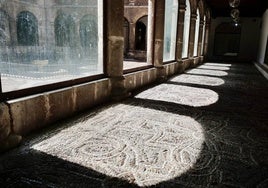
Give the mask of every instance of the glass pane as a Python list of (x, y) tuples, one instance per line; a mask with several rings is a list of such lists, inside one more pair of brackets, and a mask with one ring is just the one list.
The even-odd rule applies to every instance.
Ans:
[(189, 0), (186, 0), (186, 8), (184, 22), (184, 27), (183, 40), (182, 57), (183, 58), (187, 58), (188, 56), (188, 46), (189, 38), (190, 22), (190, 17), (191, 13)]
[[(64, 81), (90, 76), (103, 73), (103, 59), (102, 55), (103, 43), (102, 25), (103, 15), (102, 0), (79, 0), (75, 1), (67, 0), (61, 0), (57, 1), (53, 0), (23, 0), (19, 1), (3, 0), (1, 3), (0, 18), (1, 22), (0, 27), (0, 67), (3, 93), (4, 92), (27, 88)], [(20, 7), (25, 7), (23, 11), (19, 11)]]
[(168, 61), (175, 60), (176, 44), (177, 29), (178, 9), (178, 1), (176, 0), (166, 0), (165, 3), (165, 19), (164, 38), (164, 61)]
[(199, 32), (200, 18), (199, 9), (197, 9), (197, 16), (195, 30), (195, 35), (194, 50), (194, 56), (197, 56), (198, 54), (197, 55), (198, 45)]

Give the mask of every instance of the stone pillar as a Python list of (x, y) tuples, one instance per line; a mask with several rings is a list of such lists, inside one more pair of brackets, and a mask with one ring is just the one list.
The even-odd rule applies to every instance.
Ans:
[(201, 53), (202, 43), (203, 35), (204, 21), (202, 20), (200, 20), (199, 29), (198, 45), (197, 53), (199, 58), (199, 61), (197, 62), (201, 63), (201, 60), (200, 62), (202, 54)]
[(129, 24), (129, 51), (132, 52), (135, 50), (135, 32), (136, 28), (134, 27), (136, 27), (135, 22), (134, 24), (132, 20)]
[(17, 28), (15, 19), (11, 17), (10, 20), (10, 43), (13, 47), (14, 46), (18, 45), (17, 32)]
[(197, 52), (198, 56), (202, 56), (201, 51), (202, 40), (203, 34), (203, 30), (204, 22), (202, 19), (200, 22), (199, 31), (198, 46), (198, 51)]
[(210, 21), (208, 20), (206, 21), (205, 30), (204, 45), (203, 53), (204, 55), (204, 60), (207, 60), (208, 52), (208, 47), (209, 35), (210, 25)]
[(184, 20), (186, 8), (186, 5), (184, 4), (179, 4), (179, 11), (178, 20), (177, 31), (177, 35), (176, 52), (176, 61), (178, 62), (182, 60), (182, 49), (183, 45), (184, 25)]
[(111, 96), (113, 100), (119, 100), (123, 98), (128, 96), (129, 94), (124, 86), (123, 65), (124, 40), (124, 29), (123, 24), (124, 24), (123, 20), (124, 16), (124, 0), (105, 0), (104, 3), (106, 9), (105, 14), (106, 12), (104, 20), (107, 22), (103, 25), (107, 27), (105, 32), (106, 36), (104, 38), (104, 46), (106, 47), (104, 55), (105, 63), (106, 61), (105, 68), (105, 72), (110, 79), (111, 83), (112, 90), (111, 92)]
[(197, 15), (193, 13), (191, 14), (190, 25), (190, 29), (189, 34), (190, 32), (189, 38), (188, 53), (188, 58), (191, 60), (191, 64), (192, 66), (194, 62), (193, 61), (194, 48), (195, 34), (195, 28), (197, 16)]
[(165, 71), (165, 69), (163, 66), (163, 55), (164, 35), (164, 26), (165, 6), (165, 1), (163, 0), (159, 0), (155, 1), (155, 25), (154, 32), (155, 30), (154, 37), (154, 67), (158, 68), (157, 69), (157, 76), (159, 81), (165, 81), (167, 78)]

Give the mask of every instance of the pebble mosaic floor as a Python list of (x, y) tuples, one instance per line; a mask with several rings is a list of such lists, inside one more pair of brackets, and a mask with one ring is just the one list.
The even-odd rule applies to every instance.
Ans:
[(119, 103), (108, 104), (60, 123), (27, 138), (21, 146), (0, 156), (0, 187), (92, 187), (96, 188), (161, 187), (173, 188), (182, 187), (268, 187), (268, 82), (257, 70), (252, 64), (206, 63), (183, 74), (173, 77), (166, 82), (136, 93), (133, 97)]

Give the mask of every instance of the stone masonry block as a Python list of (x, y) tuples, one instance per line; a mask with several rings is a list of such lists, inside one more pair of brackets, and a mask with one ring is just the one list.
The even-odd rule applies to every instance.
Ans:
[(59, 90), (55, 91), (46, 93), (48, 100), (48, 108), (49, 114), (47, 118), (48, 118), (50, 123), (57, 121), (72, 115), (75, 111), (76, 96), (74, 90), (74, 88), (68, 87), (70, 88), (66, 88)]
[(101, 80), (97, 82), (96, 83), (95, 98), (95, 102), (98, 104), (104, 102), (108, 99), (111, 94), (111, 84), (109, 80), (108, 79), (104, 79), (102, 80)]
[(27, 98), (23, 98), (9, 101), (7, 102), (9, 103), (13, 122), (13, 129), (14, 133), (20, 135), (24, 135), (28, 133), (33, 130), (36, 130), (46, 124), (46, 117), (47, 111), (45, 103), (46, 103), (45, 98), (43, 95), (39, 95), (35, 96), (32, 96)]
[(3, 103), (0, 103), (0, 143), (3, 139), (4, 140), (7, 138), (11, 131), (11, 122), (9, 113), (9, 109), (7, 105)]
[(79, 85), (74, 87), (74, 91), (76, 96), (76, 110), (78, 111), (82, 111), (87, 109), (91, 107), (96, 103), (95, 98), (96, 82), (94, 82), (92, 83)]

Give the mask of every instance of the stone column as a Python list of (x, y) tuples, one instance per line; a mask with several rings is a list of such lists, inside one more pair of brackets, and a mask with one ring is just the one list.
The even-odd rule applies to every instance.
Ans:
[(190, 25), (190, 29), (189, 34), (190, 32), (189, 38), (188, 53), (188, 57), (191, 61), (191, 65), (193, 65), (194, 61), (193, 60), (194, 49), (195, 33), (195, 28), (197, 16), (195, 13), (191, 13)]
[(13, 46), (17, 46), (18, 44), (17, 33), (16, 18), (11, 17), (10, 20), (10, 44)]
[(203, 31), (204, 21), (202, 20), (200, 20), (199, 30), (198, 45), (197, 53), (199, 58), (198, 63), (201, 63), (201, 58), (202, 60), (201, 56), (202, 56), (201, 52), (203, 35)]
[(179, 10), (177, 29), (177, 34), (176, 51), (176, 61), (178, 62), (182, 60), (182, 49), (183, 45), (184, 25), (184, 20), (186, 8), (186, 5), (184, 4), (179, 4)]
[(106, 9), (105, 13), (105, 19), (104, 17), (106, 29), (104, 39), (105, 53), (104, 54), (105, 68), (105, 72), (110, 79), (111, 83), (111, 96), (113, 100), (119, 100), (123, 98), (128, 96), (129, 94), (124, 86), (123, 65), (124, 38), (124, 29), (123, 24), (124, 24), (123, 20), (124, 16), (124, 0), (105, 0), (104, 3)]
[(157, 76), (159, 81), (165, 81), (167, 78), (165, 71), (165, 69), (163, 66), (163, 55), (164, 35), (164, 26), (165, 6), (165, 1), (163, 0), (158, 0), (156, 1), (155, 2), (155, 25), (154, 32), (155, 30), (154, 37), (154, 67), (157, 68)]
[(198, 46), (198, 51), (197, 52), (198, 56), (202, 56), (201, 51), (202, 40), (203, 34), (203, 30), (204, 22), (202, 19), (200, 22), (199, 31)]
[(210, 25), (210, 21), (208, 20), (206, 21), (205, 30), (204, 45), (203, 53), (204, 55), (204, 60), (207, 60), (208, 52), (208, 47), (209, 35)]
[(136, 30), (135, 26), (136, 26), (134, 22), (133, 21), (132, 19), (131, 22), (129, 24), (129, 51), (132, 52), (135, 50), (135, 30)]

